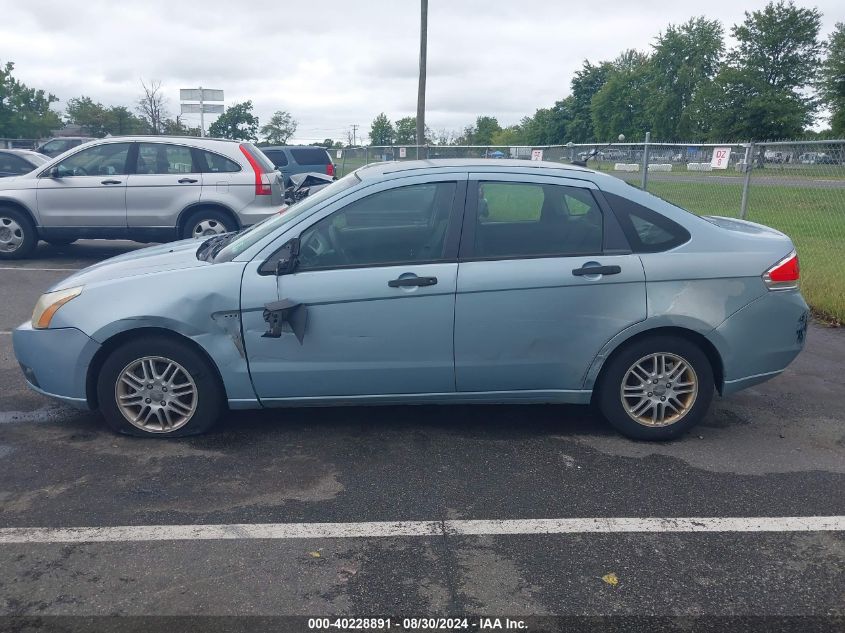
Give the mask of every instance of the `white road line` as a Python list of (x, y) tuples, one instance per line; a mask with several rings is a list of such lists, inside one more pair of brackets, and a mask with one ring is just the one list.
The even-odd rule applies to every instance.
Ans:
[(46, 268), (24, 267), (0, 267), (0, 271), (30, 271), (53, 272), (72, 272), (81, 270), (83, 269), (77, 268)]
[(807, 516), (803, 517), (714, 517), (692, 518), (580, 518), (558, 519), (491, 520), (404, 521), (398, 522), (234, 524), (206, 525), (164, 525), (54, 528), (34, 527), (0, 528), (0, 544), (29, 543), (128, 542), (199, 540), (219, 540), (357, 538), (409, 537), (452, 535), (518, 535), (608, 533), (739, 533), (845, 531), (845, 516)]

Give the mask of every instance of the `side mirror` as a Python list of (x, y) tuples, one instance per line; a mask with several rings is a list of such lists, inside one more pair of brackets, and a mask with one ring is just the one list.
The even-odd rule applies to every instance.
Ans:
[(299, 238), (293, 238), (287, 242), (262, 264), (258, 272), (263, 275), (273, 275), (280, 276), (293, 273), (296, 269), (298, 262), (299, 248), (300, 242)]
[(61, 178), (62, 178), (62, 173), (59, 167), (57, 166), (56, 166), (51, 169), (50, 174), (51, 177), (56, 179)]

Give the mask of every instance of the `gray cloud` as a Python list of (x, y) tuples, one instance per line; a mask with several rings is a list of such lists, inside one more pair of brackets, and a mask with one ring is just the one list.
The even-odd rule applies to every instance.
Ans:
[[(384, 110), (392, 119), (415, 114), (419, 6), (416, 0), (367, 0), (354, 4), (337, 0), (310, 3), (261, 0), (238, 4), (227, 0), (123, 0), (88, 0), (82, 3), (0, 1), (2, 59), (16, 62), (17, 75), (32, 86), (42, 87), (64, 100), (84, 94), (109, 105), (133, 105), (140, 93), (140, 79), (160, 79), (174, 113), (178, 108), (178, 88), (199, 86), (225, 89), (228, 104), (251, 98), (260, 119), (265, 120), (277, 109), (287, 109), (299, 120), (298, 140), (341, 139), (350, 123), (358, 123), (365, 134), (374, 116)], [(594, 61), (611, 58), (626, 48), (648, 49), (654, 37), (670, 23), (679, 23), (701, 13), (721, 20), (726, 28), (743, 18), (743, 11), (763, 7), (765, 0), (750, 0), (741, 9), (734, 0), (712, 0), (708, 3), (606, 0), (602, 3), (538, 0), (466, 0), (462, 1), (430, 0), (429, 29), (428, 124), (435, 129), (464, 127), (478, 114), (496, 115), (502, 124), (511, 124), (567, 95), (572, 74), (586, 57)], [(825, 14), (824, 33), (845, 17), (840, 0), (821, 0), (815, 3)]]

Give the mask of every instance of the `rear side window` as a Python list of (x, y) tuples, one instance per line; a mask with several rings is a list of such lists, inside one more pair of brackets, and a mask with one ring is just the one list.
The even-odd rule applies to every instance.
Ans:
[(199, 150), (195, 150), (199, 152), (198, 156), (199, 160), (199, 166), (202, 172), (207, 173), (232, 173), (242, 171), (239, 164), (223, 156), (210, 152)]
[(136, 174), (176, 174), (200, 171), (194, 167), (192, 153), (189, 147), (160, 143), (139, 143), (136, 167)]
[(684, 243), (690, 239), (690, 234), (684, 227), (658, 213), (624, 197), (610, 193), (605, 193), (605, 197), (611, 206), (629, 242), (634, 253), (645, 253), (665, 251)]
[(280, 150), (262, 150), (265, 155), (269, 158), (276, 167), (283, 167), (288, 165), (288, 160), (286, 155), (284, 151)]
[(323, 149), (311, 148), (292, 148), (290, 151), (293, 158), (299, 165), (326, 165), (331, 162), (327, 152)]
[(572, 256), (602, 252), (603, 236), (603, 215), (596, 201), (589, 190), (567, 186), (535, 183), (479, 182), (477, 214), (473, 243), (473, 258), (503, 258)]
[(5, 174), (19, 175), (27, 173), (33, 169), (34, 167), (21, 158), (12, 154), (0, 153), (0, 173)]

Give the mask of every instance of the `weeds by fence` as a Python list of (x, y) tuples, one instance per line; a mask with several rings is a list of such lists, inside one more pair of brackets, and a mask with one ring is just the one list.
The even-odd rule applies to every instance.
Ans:
[[(741, 218), (773, 227), (789, 235), (797, 246), (802, 268), (802, 292), (817, 314), (834, 321), (845, 322), (845, 140), (830, 141), (804, 141), (745, 144), (694, 144), (640, 143), (588, 144), (528, 147), (474, 146), (386, 146), (331, 150), (341, 176), (371, 162), (443, 158), (513, 158), (531, 160), (533, 150), (542, 150), (542, 160), (565, 163), (588, 157), (588, 167), (614, 175), (695, 213)], [(722, 169), (713, 169), (711, 163), (716, 149), (731, 149)]]

